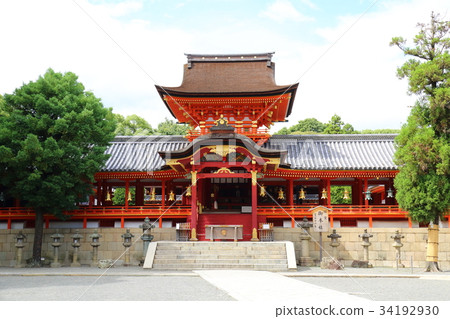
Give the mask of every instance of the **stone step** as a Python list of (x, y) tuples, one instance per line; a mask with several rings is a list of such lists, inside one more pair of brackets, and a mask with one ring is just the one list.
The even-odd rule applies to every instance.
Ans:
[(252, 259), (229, 259), (225, 260), (221, 259), (160, 259), (154, 261), (154, 265), (157, 264), (197, 264), (202, 263), (225, 264), (246, 264), (250, 265), (259, 264), (282, 264), (286, 265), (287, 263), (285, 259), (256, 259), (258, 260)]
[[(280, 242), (201, 242), (159, 242), (152, 244), (152, 253), (147, 255), (148, 265), (144, 264), (144, 268), (176, 270), (201, 269), (249, 269), (260, 270), (283, 271), (295, 268), (295, 254), (292, 243)], [(288, 245), (290, 257), (288, 261)]]
[(154, 265), (152, 269), (165, 270), (184, 270), (207, 269), (244, 269), (257, 270), (280, 271), (286, 271), (286, 265), (262, 264), (253, 265), (243, 264), (216, 264), (205, 263), (201, 264), (180, 264)]
[(236, 259), (240, 258), (245, 259), (286, 259), (286, 254), (277, 254), (269, 255), (265, 254), (255, 255), (235, 255), (231, 254), (227, 255), (209, 254), (168, 254), (162, 253), (164, 254), (157, 253), (155, 256), (155, 260), (170, 259), (198, 259), (202, 260), (209, 259)]

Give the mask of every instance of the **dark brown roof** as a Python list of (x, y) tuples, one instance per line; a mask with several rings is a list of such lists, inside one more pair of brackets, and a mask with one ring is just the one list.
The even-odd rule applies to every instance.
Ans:
[[(292, 87), (290, 85), (281, 86), (276, 85), (274, 76), (275, 68), (275, 63), (271, 62), (272, 53), (263, 53), (261, 54), (251, 54), (243, 55), (239, 54), (229, 55), (199, 55), (187, 54), (188, 63), (184, 65), (184, 74), (181, 86), (177, 87), (161, 87), (157, 86), (158, 90), (167, 91), (171, 93), (216, 93), (220, 94), (239, 93), (249, 93), (254, 92), (263, 93), (279, 93)], [(297, 88), (297, 84), (293, 86)]]

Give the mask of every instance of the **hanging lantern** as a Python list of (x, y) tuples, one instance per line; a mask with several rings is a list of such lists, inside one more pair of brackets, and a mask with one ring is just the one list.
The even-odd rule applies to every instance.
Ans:
[(285, 199), (285, 196), (282, 188), (280, 188), (278, 192), (278, 199), (283, 200)]
[(171, 201), (175, 201), (175, 195), (172, 189), (169, 194), (169, 199), (167, 200)]
[(150, 201), (156, 201), (156, 199), (155, 188), (152, 188), (152, 190), (150, 194)]
[(394, 190), (393, 192), (392, 188), (389, 188), (387, 192), (387, 198), (393, 198), (394, 196)]
[(264, 197), (266, 196), (266, 190), (264, 185), (262, 184), (260, 187), (260, 191), (259, 196)]
[(111, 195), (109, 191), (108, 190), (106, 197), (106, 201), (111, 201)]
[(321, 195), (321, 199), (327, 199), (328, 197), (327, 191), (326, 188), (323, 188)]
[(191, 196), (192, 195), (191, 192), (191, 186), (187, 187), (187, 189), (185, 195), (186, 196)]
[(349, 192), (346, 188), (344, 191), (343, 199), (348, 200), (349, 198)]
[(132, 196), (130, 191), (128, 191), (128, 197), (127, 201), (132, 201)]
[(306, 198), (306, 194), (303, 187), (302, 187), (299, 192), (299, 197), (300, 199), (304, 199)]
[(372, 200), (371, 193), (372, 192), (368, 189), (364, 192), (362, 193), (365, 194), (365, 200), (369, 201)]

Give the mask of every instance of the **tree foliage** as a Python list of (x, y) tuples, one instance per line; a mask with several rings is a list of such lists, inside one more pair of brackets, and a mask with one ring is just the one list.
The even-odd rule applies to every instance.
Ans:
[(186, 135), (189, 128), (189, 126), (184, 124), (178, 124), (173, 121), (166, 118), (164, 122), (159, 123), (157, 129), (155, 133), (157, 135)]
[[(308, 118), (304, 120), (301, 120), (296, 124), (288, 128), (286, 126), (273, 135), (288, 135), (311, 134), (347, 134), (360, 133), (355, 131), (352, 125), (347, 123), (342, 122), (341, 116), (334, 114), (328, 123), (323, 123), (314, 118)], [(368, 132), (369, 135), (373, 132)]]
[(143, 136), (152, 135), (154, 132), (150, 124), (143, 118), (135, 114), (130, 115), (125, 117), (119, 114), (113, 114), (117, 122), (117, 126), (115, 132), (115, 136)]
[(35, 236), (33, 252), (33, 258), (36, 263), (40, 263), (40, 258), (42, 239), (43, 214), (51, 214), (64, 219), (63, 211), (77, 209), (76, 203), (84, 200), (92, 191), (93, 176), (107, 160), (105, 153), (108, 143), (114, 136), (115, 123), (111, 110), (104, 108), (100, 100), (91, 93), (86, 91), (83, 85), (77, 81), (77, 76), (70, 72), (63, 74), (49, 70), (36, 81), (25, 84), (10, 94), (5, 94), (0, 119), (0, 182), (6, 190), (6, 196), (20, 199), (23, 206), (34, 208), (36, 215)]
[[(114, 193), (112, 199), (113, 205), (118, 205), (122, 206), (125, 205), (126, 189), (123, 187), (117, 187), (119, 188), (115, 188)], [(131, 195), (131, 201), (128, 202), (129, 205), (135, 205), (135, 188), (130, 186), (129, 191)]]
[(326, 126), (323, 132), (325, 134), (351, 134), (355, 131), (352, 125), (347, 123), (344, 123), (339, 115), (335, 114), (326, 125)]
[(284, 127), (279, 131), (275, 133), (275, 135), (279, 135), (300, 134), (313, 134), (322, 133), (325, 127), (325, 124), (321, 122), (314, 118), (306, 118), (308, 119), (301, 120), (296, 124), (288, 128)]
[[(350, 186), (331, 186), (330, 191), (331, 200), (331, 204), (339, 205), (346, 204), (352, 204), (352, 187)], [(348, 193), (348, 199), (344, 199), (344, 192), (347, 191)]]
[(450, 21), (440, 21), (438, 14), (432, 13), (430, 24), (418, 23), (419, 32), (413, 40), (414, 46), (409, 48), (406, 44), (406, 40), (401, 37), (393, 37), (391, 44), (399, 47), (410, 59), (397, 69), (399, 78), (407, 78), (409, 84), (408, 93), (417, 95), (418, 99), (400, 133), (396, 140), (397, 148), (395, 155), (395, 162), (399, 167), (400, 173), (395, 177), (396, 198), (401, 208), (407, 210), (413, 220), (426, 222), (433, 221), (436, 225), (450, 206), (450, 181), (449, 176), (450, 140), (449, 136), (450, 110), (450, 90), (449, 79), (450, 57), (449, 53), (450, 43), (449, 33), (450, 27)]

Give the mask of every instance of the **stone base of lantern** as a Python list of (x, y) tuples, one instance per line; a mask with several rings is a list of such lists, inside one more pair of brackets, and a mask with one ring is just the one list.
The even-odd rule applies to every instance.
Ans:
[(51, 268), (58, 268), (62, 266), (62, 264), (58, 262), (52, 262), (50, 265)]
[(373, 268), (373, 265), (371, 264), (367, 261), (354, 260), (352, 263), (351, 267), (354, 268)]
[(324, 257), (321, 262), (320, 266), (322, 269), (341, 270), (345, 269), (344, 268), (344, 266), (341, 262), (329, 257)]
[(302, 266), (309, 267), (314, 266), (314, 260), (310, 257), (300, 257), (299, 263), (301, 267)]

